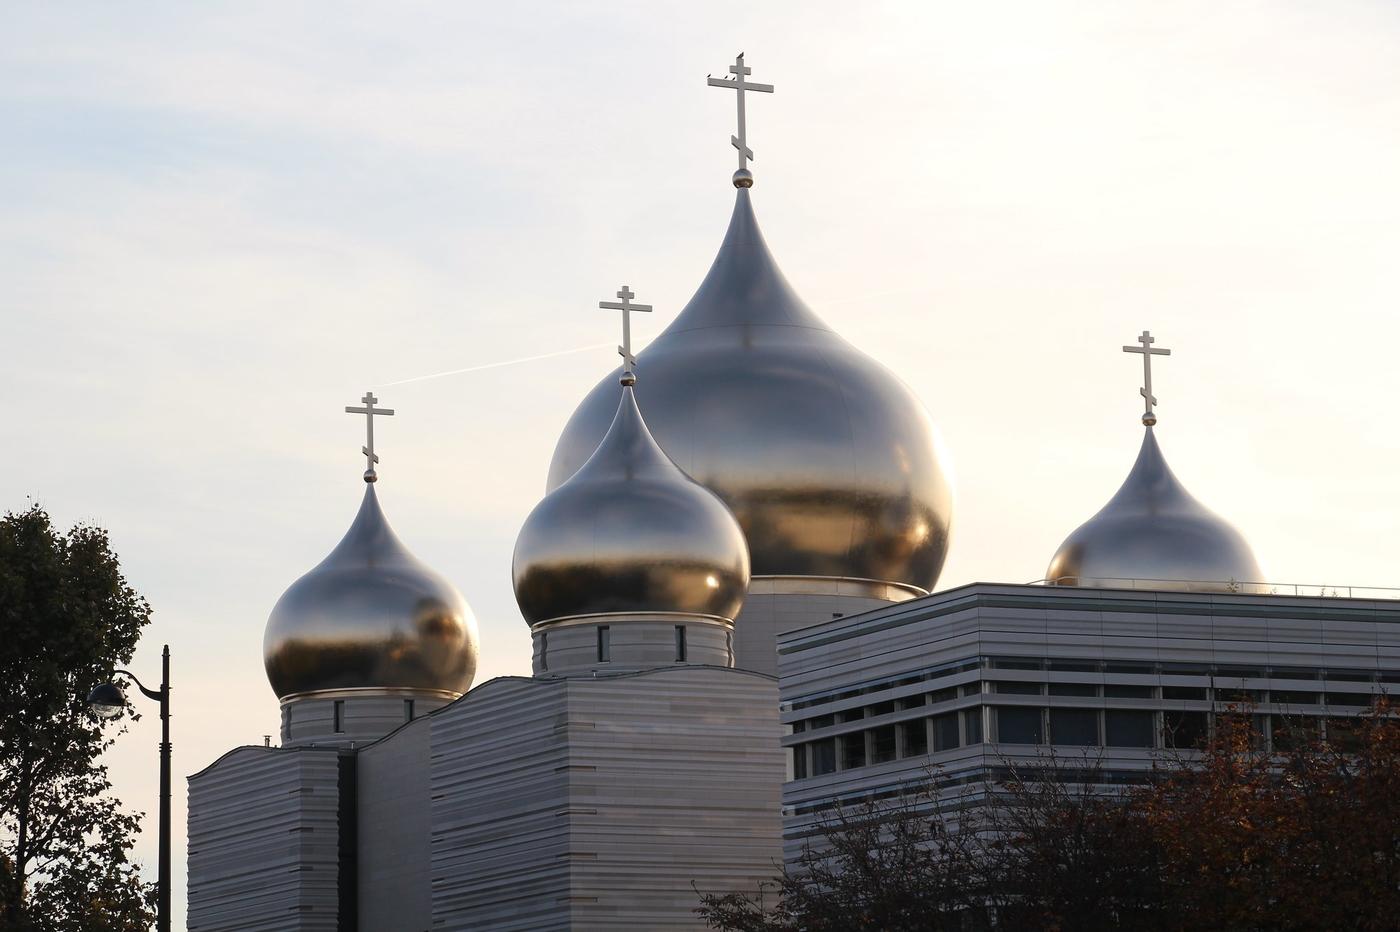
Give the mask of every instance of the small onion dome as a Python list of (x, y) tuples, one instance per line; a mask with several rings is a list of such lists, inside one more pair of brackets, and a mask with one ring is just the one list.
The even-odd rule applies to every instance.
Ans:
[(750, 579), (749, 555), (744, 536), (733, 514), (718, 497), (686, 475), (663, 451), (646, 428), (630, 385), (624, 387), (613, 421), (593, 455), (569, 479), (545, 497), (528, 516), (517, 540), (513, 561), (514, 590), (521, 611), (529, 624), (594, 614), (681, 613), (733, 619), (741, 607)]
[(1065, 540), (1051, 561), (1045, 577), (1051, 585), (1121, 587), (1126, 581), (1164, 581), (1167, 587), (1185, 582), (1192, 591), (1253, 591), (1264, 578), (1249, 544), (1237, 529), (1196, 500), (1179, 482), (1164, 459), (1149, 425), (1137, 460), (1125, 482), (1109, 503)]
[(479, 649), (476, 622), (465, 600), (451, 583), (416, 559), (392, 531), (378, 503), (374, 485), (368, 484), (358, 515), (333, 553), (290, 586), (274, 606), (265, 631), (264, 658), (269, 681), (279, 698), (326, 689), (421, 689), (459, 694), (469, 689), (476, 671)]
[[(798, 296), (775, 262), (756, 222), (749, 188), (739, 188), (727, 233), (706, 277), (682, 312), (637, 358), (646, 377), (637, 389), (638, 402), (660, 445), (688, 475), (716, 493), (733, 511), (749, 541), (753, 576), (861, 579), (895, 584), (921, 594), (935, 586), (949, 547), (953, 494), (938, 436), (921, 402), (888, 370), (841, 338)], [(597, 385), (574, 412), (555, 449), (547, 486), (557, 490), (588, 459), (603, 437), (614, 409), (615, 374)]]

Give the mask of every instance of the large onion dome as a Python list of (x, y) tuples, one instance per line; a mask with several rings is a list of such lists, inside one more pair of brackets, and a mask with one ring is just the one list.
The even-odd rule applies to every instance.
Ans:
[(720, 499), (686, 475), (660, 448), (643, 420), (631, 386), (624, 385), (613, 419), (592, 456), (534, 508), (519, 534), (513, 560), (514, 589), (521, 611), (529, 624), (600, 614), (625, 615), (675, 613), (733, 619), (741, 607), (749, 581), (749, 555), (739, 523)]
[(341, 542), (322, 562), (291, 585), (277, 602), (268, 621), (264, 641), (265, 668), (278, 698), (324, 690), (355, 689), (413, 689), (460, 694), (470, 688), (478, 661), (477, 623), (462, 596), (451, 583), (416, 559), (393, 532), (381, 509), (373, 484), (367, 484), (360, 510)]
[(1077, 529), (1060, 545), (1045, 574), (1051, 585), (1118, 587), (1135, 583), (1203, 591), (1255, 591), (1264, 576), (1247, 541), (1239, 531), (1192, 496), (1177, 479), (1163, 457), (1151, 426), (1147, 426), (1139, 455), (1125, 482), (1105, 507)]
[[(931, 589), (939, 577), (949, 544), (953, 494), (942, 464), (936, 432), (921, 404), (896, 377), (834, 333), (796, 294), (775, 263), (756, 222), (749, 188), (740, 186), (727, 234), (706, 278), (682, 313), (638, 358), (648, 377), (637, 389), (637, 401), (661, 447), (693, 478), (715, 492), (733, 511), (747, 538), (755, 577), (823, 577), (881, 581), (921, 591)], [(601, 381), (577, 408), (556, 447), (547, 488), (559, 490), (587, 460), (607, 430), (614, 406), (615, 374)]]

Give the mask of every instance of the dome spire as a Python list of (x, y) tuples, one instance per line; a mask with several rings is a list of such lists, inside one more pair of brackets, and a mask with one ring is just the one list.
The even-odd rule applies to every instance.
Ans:
[(1141, 347), (1123, 346), (1123, 352), (1142, 354), (1144, 369), (1144, 384), (1139, 393), (1145, 399), (1145, 409), (1141, 422), (1149, 428), (1158, 423), (1154, 408), (1157, 402), (1152, 390), (1151, 367), (1151, 359), (1153, 355), (1170, 355), (1172, 350), (1164, 348), (1153, 348), (1152, 345), (1155, 341), (1148, 330), (1144, 330), (1137, 340)]
[(373, 419), (376, 415), (391, 416), (395, 413), (393, 409), (375, 408), (378, 400), (371, 391), (367, 391), (361, 400), (364, 407), (347, 406), (344, 412), (365, 415), (367, 436), (366, 445), (361, 448), (367, 460), (367, 468), (364, 474), (364, 482), (373, 484), (377, 479), (376, 465), (380, 459), (374, 451), (374, 440)]
[(752, 69), (746, 66), (744, 60), (744, 53), (740, 52), (728, 70), (732, 74), (736, 76), (732, 79), (718, 78), (707, 75), (707, 85), (735, 89), (737, 93), (737, 107), (738, 135), (731, 137), (731, 142), (738, 153), (738, 168), (733, 177), (733, 183), (736, 188), (744, 188), (751, 187), (753, 183), (752, 173), (747, 169), (747, 162), (753, 161), (753, 151), (747, 146), (746, 131), (745, 90), (765, 93), (773, 93), (774, 89), (773, 85), (761, 84), (745, 81), (746, 76), (752, 73)]
[(636, 296), (625, 283), (616, 294), (621, 302), (599, 302), (599, 307), (603, 309), (620, 310), (622, 314), (623, 343), (616, 350), (623, 358), (621, 384), (625, 386), (630, 386), (636, 383), (635, 365), (636, 361), (631, 349), (630, 312), (652, 312), (653, 308), (649, 305), (632, 304), (631, 299)]

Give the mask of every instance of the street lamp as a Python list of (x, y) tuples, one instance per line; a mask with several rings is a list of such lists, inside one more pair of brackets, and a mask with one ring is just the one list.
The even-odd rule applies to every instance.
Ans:
[[(170, 652), (167, 644), (162, 652), (162, 681), (158, 691), (146, 688), (135, 675), (125, 670), (114, 670), (114, 676), (122, 675), (131, 679), (145, 696), (160, 703), (160, 716), (162, 724), (162, 738), (160, 746), (160, 780), (159, 845), (157, 896), (157, 932), (170, 932), (170, 847), (171, 747), (169, 728), (169, 680)], [(103, 718), (114, 718), (126, 708), (126, 697), (120, 686), (113, 681), (94, 687), (88, 697), (88, 703), (94, 713)]]

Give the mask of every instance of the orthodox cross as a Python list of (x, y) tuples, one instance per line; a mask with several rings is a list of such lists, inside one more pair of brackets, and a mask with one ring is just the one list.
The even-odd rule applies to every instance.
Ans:
[(366, 415), (367, 443), (361, 450), (367, 459), (367, 467), (364, 477), (366, 482), (375, 482), (377, 478), (375, 466), (380, 460), (374, 450), (374, 442), (373, 419), (375, 415), (391, 416), (395, 413), (393, 409), (376, 408), (377, 398), (369, 391), (362, 397), (363, 407), (346, 406), (345, 413), (360, 414)]
[(745, 91), (771, 93), (775, 90), (772, 85), (753, 83), (745, 80), (745, 76), (751, 74), (751, 68), (744, 65), (744, 55), (742, 52), (736, 57), (735, 64), (729, 67), (729, 72), (735, 75), (734, 79), (707, 77), (708, 86), (731, 88), (737, 91), (738, 136), (731, 136), (732, 145), (738, 150), (738, 170), (734, 177), (735, 187), (751, 187), (753, 178), (746, 168), (746, 162), (753, 159), (753, 153), (746, 143)]
[(1123, 346), (1123, 352), (1142, 354), (1144, 362), (1144, 385), (1140, 392), (1145, 401), (1145, 411), (1142, 417), (1143, 423), (1148, 427), (1155, 425), (1157, 420), (1154, 410), (1157, 400), (1152, 392), (1151, 367), (1151, 356), (1156, 355), (1170, 355), (1172, 350), (1163, 348), (1153, 348), (1151, 344), (1155, 342), (1149, 331), (1145, 330), (1137, 339), (1141, 347)]
[(636, 361), (631, 352), (630, 312), (650, 312), (654, 309), (649, 305), (632, 304), (631, 300), (635, 295), (626, 284), (615, 294), (622, 301), (618, 302), (600, 302), (599, 307), (603, 309), (620, 310), (622, 314), (623, 328), (623, 344), (617, 348), (623, 359), (623, 371), (622, 384), (627, 385), (636, 384), (635, 367)]

